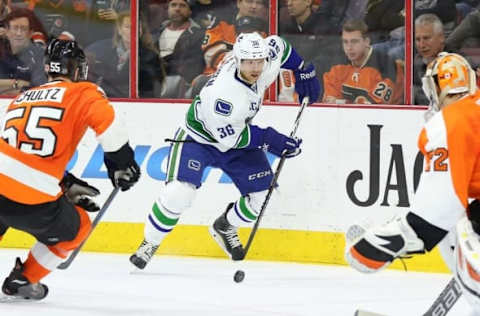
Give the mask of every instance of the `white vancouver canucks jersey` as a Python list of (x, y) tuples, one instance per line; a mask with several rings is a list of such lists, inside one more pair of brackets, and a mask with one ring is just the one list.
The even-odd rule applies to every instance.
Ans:
[(264, 70), (255, 84), (249, 85), (240, 79), (233, 54), (227, 56), (217, 71), (202, 89), (199, 95), (193, 101), (186, 116), (186, 132), (197, 142), (211, 145), (224, 152), (232, 148), (246, 148), (250, 142), (250, 132), (248, 125), (261, 107), (265, 91), (279, 74), (280, 68), (286, 64), (289, 59), (292, 49), (288, 43), (278, 36), (273, 35), (265, 39), (270, 50), (268, 60), (265, 64)]

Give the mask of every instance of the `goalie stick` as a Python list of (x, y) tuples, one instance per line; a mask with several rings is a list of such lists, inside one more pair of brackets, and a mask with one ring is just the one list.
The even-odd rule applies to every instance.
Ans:
[(119, 191), (119, 187), (115, 187), (110, 194), (100, 210), (93, 221), (91, 225), (91, 228), (89, 233), (83, 242), (75, 249), (73, 251), (67, 259), (63, 262), (58, 265), (57, 268), (63, 270), (68, 268), (71, 264), (85, 243), (88, 239), (90, 235), (98, 224), (101, 219), (115, 197)]
[[(452, 278), (442, 291), (437, 298), (432, 304), (430, 308), (422, 316), (443, 316), (447, 315), (454, 305), (458, 300), (462, 294), (461, 288), (460, 287), (454, 278)], [(363, 310), (357, 310), (353, 316), (387, 316)]]
[[(262, 218), (271, 196), (273, 191), (276, 186), (277, 180), (282, 169), (286, 158), (285, 153), (283, 153), (275, 172), (274, 176), (271, 183), (264, 201), (261, 208), (257, 219), (249, 236), (247, 243), (245, 247), (245, 252), (242, 261), (246, 256), (255, 236)], [(294, 123), (293, 129), (290, 134), (290, 137), (294, 137), (298, 128), (302, 115), (305, 109), (309, 102), (309, 97), (304, 97), (302, 101), (301, 106)]]
[(423, 316), (442, 316), (446, 315), (452, 308), (462, 294), (460, 286), (456, 281), (455, 278), (452, 278), (428, 310)]

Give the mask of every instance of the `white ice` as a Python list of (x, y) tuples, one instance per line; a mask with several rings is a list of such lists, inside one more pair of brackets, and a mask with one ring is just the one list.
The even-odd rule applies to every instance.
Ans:
[[(225, 259), (155, 256), (145, 270), (137, 270), (129, 263), (127, 254), (103, 254), (82, 252), (67, 270), (58, 270), (46, 277), (43, 282), (49, 286), (50, 293), (43, 301), (0, 303), (0, 315), (25, 316), (125, 315), (212, 316), (332, 316), (352, 316), (355, 310), (360, 308), (392, 316), (409, 316), (422, 315), (429, 307), (451, 278), (448, 274), (419, 273), (386, 270), (373, 275), (364, 275), (343, 266), (247, 261), (238, 263)], [(16, 255), (24, 261), (28, 250), (0, 249), (0, 275), (2, 279), (11, 271)], [(468, 315), (470, 310), (465, 300), (461, 298), (448, 315)], [(233, 281), (233, 275), (238, 268), (246, 272), (245, 280), (238, 284)]]

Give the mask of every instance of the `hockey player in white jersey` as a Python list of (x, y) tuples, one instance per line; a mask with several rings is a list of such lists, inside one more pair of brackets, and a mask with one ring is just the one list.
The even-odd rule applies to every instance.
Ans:
[[(175, 226), (182, 212), (191, 206), (197, 189), (201, 186), (201, 178), (206, 167), (210, 166), (222, 169), (232, 180), (241, 194), (240, 198), (227, 206), (226, 211), (210, 226), (210, 232), (217, 242), (233, 260), (243, 260), (244, 250), (237, 234), (237, 227), (246, 223), (253, 223), (257, 217), (273, 177), (264, 149), (278, 156), (285, 154), (288, 158), (297, 156), (300, 152), (301, 139), (289, 137), (278, 132), (271, 127), (262, 128), (251, 123), (261, 106), (265, 91), (277, 77), (281, 68), (292, 69), (296, 76), (296, 90), (301, 100), (307, 96), (312, 103), (318, 99), (319, 85), (313, 65), (304, 66), (304, 61), (288, 43), (278, 36), (270, 36), (264, 39), (257, 33), (241, 33), (237, 38), (231, 53), (227, 55), (218, 70), (212, 76), (192, 103), (187, 113), (185, 122), (177, 131), (170, 147), (166, 184), (164, 189), (148, 214), (145, 226), (144, 239), (135, 254), (130, 257), (130, 261), (142, 270), (158, 248), (163, 239)], [(251, 175), (263, 175), (252, 179)]]

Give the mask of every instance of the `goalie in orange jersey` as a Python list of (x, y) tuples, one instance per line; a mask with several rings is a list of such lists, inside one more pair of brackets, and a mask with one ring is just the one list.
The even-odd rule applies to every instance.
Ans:
[(27, 299), (42, 299), (48, 294), (48, 287), (39, 281), (52, 271), (87, 237), (90, 230), (90, 219), (85, 211), (99, 211), (98, 205), (90, 198), (100, 193), (97, 189), (65, 172), (66, 166), (87, 129), (92, 128), (105, 152), (105, 162), (111, 182), (123, 191), (127, 190), (139, 180), (140, 171), (129, 143), (125, 126), (106, 97), (101, 88), (91, 82), (80, 82), (87, 79), (88, 68), (84, 53), (74, 41), (52, 40), (46, 51), (45, 67), (49, 77), (48, 83), (23, 92), (12, 101), (5, 114), (5, 124), (0, 133), (0, 235), (10, 227), (32, 234), (37, 240), (23, 263), (17, 257), (14, 269), (1, 285), (4, 295)]
[(418, 145), (425, 158), (425, 168), (422, 175), (409, 212), (396, 215), (392, 221), (378, 226), (352, 225), (347, 232), (346, 259), (351, 266), (359, 271), (368, 273), (380, 271), (388, 266), (396, 259), (408, 255), (430, 251), (438, 244), (443, 258), (453, 273), (465, 296), (478, 315), (480, 308), (480, 206), (480, 194), (480, 91), (477, 90), (475, 73), (465, 58), (457, 54), (441, 52), (428, 66), (422, 84), (424, 91), (430, 102), (430, 107), (426, 114), (426, 121), (419, 135)]

